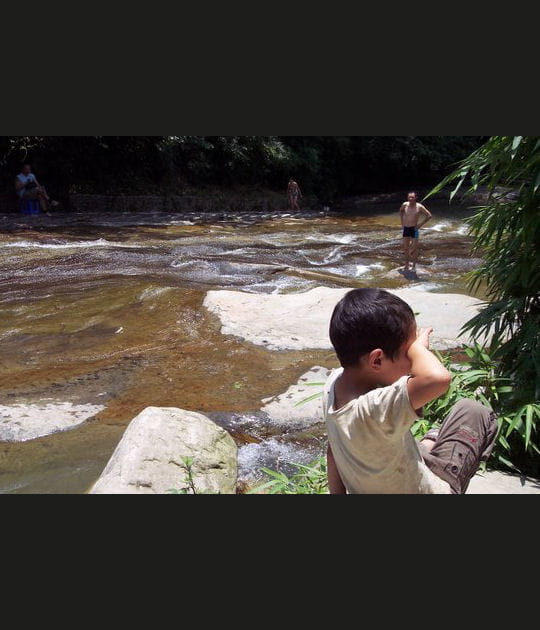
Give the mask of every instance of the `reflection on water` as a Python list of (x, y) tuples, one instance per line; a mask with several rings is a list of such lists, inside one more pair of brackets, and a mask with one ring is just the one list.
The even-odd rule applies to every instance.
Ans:
[[(398, 215), (395, 207), (376, 215), (351, 217), (327, 214), (277, 215), (174, 214), (68, 215), (12, 220), (0, 234), (0, 340), (2, 344), (1, 405), (40, 404), (53, 401), (106, 406), (93, 420), (63, 437), (52, 436), (24, 444), (0, 444), (0, 492), (85, 491), (116, 444), (124, 426), (147, 405), (174, 406), (205, 412), (251, 412), (261, 407), (260, 399), (279, 393), (312, 365), (336, 365), (332, 353), (311, 351), (274, 353), (220, 334), (218, 322), (201, 307), (207, 289), (226, 288), (263, 293), (303, 292), (315, 286), (388, 287), (415, 286), (425, 291), (466, 292), (464, 275), (480, 262), (472, 257), (462, 211), (431, 208), (436, 217), (421, 233), (421, 267), (417, 278), (406, 278), (395, 270), (401, 265), (401, 241)], [(266, 433), (241, 449), (241, 471), (256, 470), (256, 464), (298, 450), (298, 457), (312, 456), (317, 446), (294, 446), (295, 442), (266, 429)], [(257, 432), (252, 427), (236, 431), (237, 440), (244, 443)], [(96, 459), (82, 447), (90, 438)], [(43, 444), (47, 445), (48, 459), (43, 457)]]

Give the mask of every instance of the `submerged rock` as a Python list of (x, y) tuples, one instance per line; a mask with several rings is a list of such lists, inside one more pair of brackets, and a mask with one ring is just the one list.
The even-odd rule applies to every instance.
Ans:
[(57, 403), (0, 405), (0, 441), (9, 442), (21, 442), (72, 429), (94, 416), (106, 407), (102, 405), (81, 404), (77, 405), (70, 402)]
[(192, 472), (195, 489), (198, 494), (210, 493), (231, 494), (236, 493), (237, 469), (237, 448), (231, 436), (204, 415), (176, 408), (148, 407), (132, 420), (102, 474), (91, 490), (89, 494), (158, 494), (186, 487), (187, 470), (182, 458), (193, 457)]
[[(324, 287), (318, 287), (303, 293), (287, 294), (250, 294), (237, 291), (208, 291), (203, 305), (221, 319), (221, 333), (236, 336), (271, 350), (299, 350), (311, 348), (332, 349), (328, 333), (330, 319), (335, 305), (350, 289), (336, 289)], [(431, 340), (432, 348), (441, 350), (458, 347), (471, 341), (467, 335), (459, 337), (462, 326), (478, 312), (482, 301), (466, 295), (435, 293), (407, 288), (395, 290), (386, 289), (406, 301), (416, 313), (419, 327), (433, 326), (434, 330)]]

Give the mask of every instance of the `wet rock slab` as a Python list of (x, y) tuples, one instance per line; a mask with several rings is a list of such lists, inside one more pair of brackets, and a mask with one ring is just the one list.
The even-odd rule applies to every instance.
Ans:
[(21, 442), (72, 429), (83, 423), (104, 409), (104, 405), (74, 404), (70, 402), (55, 402), (53, 403), (45, 403), (0, 405), (0, 441), (9, 442)]
[[(351, 289), (338, 289), (318, 287), (303, 293), (287, 294), (252, 294), (235, 291), (208, 291), (203, 304), (211, 312), (218, 316), (222, 324), (221, 333), (233, 335), (275, 351), (292, 349), (297, 350), (312, 348), (331, 349), (328, 331), (331, 315), (336, 303)], [(480, 310), (481, 301), (468, 295), (435, 293), (405, 288), (407, 289), (387, 290), (405, 300), (416, 313), (419, 327), (431, 326), (435, 329), (431, 339), (432, 348), (440, 350), (455, 348), (469, 342), (468, 336), (459, 337), (462, 326)]]
[(285, 392), (275, 397), (263, 399), (264, 406), (260, 410), (266, 412), (273, 421), (280, 424), (303, 421), (309, 424), (323, 422), (322, 405), (322, 399), (319, 395), (311, 400), (305, 400), (321, 393), (326, 380), (330, 374), (332, 370), (316, 365), (300, 377), (296, 384), (291, 385)]

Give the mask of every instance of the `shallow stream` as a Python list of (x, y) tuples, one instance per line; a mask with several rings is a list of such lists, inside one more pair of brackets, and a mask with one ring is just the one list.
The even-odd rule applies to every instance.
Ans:
[(0, 442), (0, 492), (84, 493), (100, 474), (130, 420), (147, 406), (172, 406), (204, 412), (231, 431), (239, 445), (240, 478), (253, 479), (261, 465), (310, 460), (320, 450), (324, 433), (320, 426), (294, 427), (273, 426), (258, 414), (262, 399), (281, 393), (313, 365), (337, 366), (332, 351), (273, 352), (221, 334), (219, 321), (201, 306), (207, 290), (224, 288), (259, 293), (303, 292), (315, 286), (396, 288), (410, 285), (426, 291), (467, 293), (465, 275), (480, 262), (471, 256), (471, 242), (464, 221), (467, 210), (430, 206), (435, 218), (421, 232), (421, 268), (417, 279), (406, 279), (395, 270), (402, 264), (398, 209), (379, 206), (358, 216), (316, 212), (300, 214), (235, 214), (95, 213), (31, 217), (3, 216), (0, 221), (0, 326), (1, 358), (0, 405), (56, 404), (99, 405), (103, 409), (89, 421), (72, 430), (21, 443)]

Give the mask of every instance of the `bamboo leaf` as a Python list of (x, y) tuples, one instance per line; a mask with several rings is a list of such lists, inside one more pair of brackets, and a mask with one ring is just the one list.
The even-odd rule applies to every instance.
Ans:
[(278, 483), (276, 480), (272, 480), (259, 486), (257, 486), (251, 490), (246, 493), (247, 494), (257, 494), (269, 488), (274, 486)]
[(298, 402), (293, 407), (297, 407), (307, 403), (323, 396), (323, 392), (318, 392)]
[(517, 151), (520, 145), (523, 138), (522, 136), (515, 136), (513, 141), (512, 144), (512, 160), (514, 159), (517, 153)]
[(531, 434), (533, 426), (533, 420), (532, 422), (533, 412), (533, 405), (528, 405), (526, 410), (525, 423), (525, 450), (528, 450), (530, 443)]

